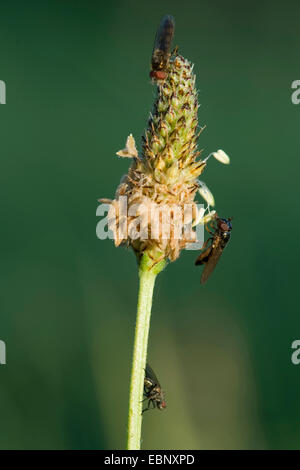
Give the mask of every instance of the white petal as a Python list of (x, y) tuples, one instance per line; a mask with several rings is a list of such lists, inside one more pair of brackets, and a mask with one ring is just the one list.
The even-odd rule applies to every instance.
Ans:
[(212, 193), (208, 188), (204, 182), (198, 180), (200, 187), (198, 190), (199, 193), (202, 197), (208, 204), (210, 206), (214, 206), (215, 204), (214, 198)]
[(224, 164), (228, 164), (230, 163), (230, 159), (229, 157), (223, 150), (219, 149), (217, 152), (213, 152), (212, 155), (219, 161)]
[(192, 228), (193, 227), (197, 226), (200, 222), (203, 223), (202, 221), (205, 211), (206, 210), (202, 207), (199, 209), (197, 209), (197, 214), (196, 218), (192, 224)]
[(135, 139), (133, 138), (132, 134), (130, 134), (127, 139), (125, 148), (115, 153), (119, 156), (122, 157), (132, 158), (134, 157), (138, 158), (138, 154), (135, 143)]
[(126, 147), (129, 153), (130, 153), (135, 157), (139, 156), (138, 155), (137, 148), (136, 150), (135, 140), (131, 133), (127, 139), (126, 143)]

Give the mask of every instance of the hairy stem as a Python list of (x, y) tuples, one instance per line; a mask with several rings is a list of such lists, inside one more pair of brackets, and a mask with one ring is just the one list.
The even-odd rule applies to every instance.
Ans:
[(163, 260), (154, 265), (152, 260), (145, 253), (141, 260), (139, 270), (139, 279), (140, 279), (135, 333), (133, 357), (131, 377), (129, 405), (128, 428), (128, 437), (127, 450), (139, 450), (141, 442), (142, 410), (143, 389), (144, 385), (144, 378), (147, 354), (147, 350), (150, 322), (153, 292), (156, 276), (165, 266), (166, 262)]

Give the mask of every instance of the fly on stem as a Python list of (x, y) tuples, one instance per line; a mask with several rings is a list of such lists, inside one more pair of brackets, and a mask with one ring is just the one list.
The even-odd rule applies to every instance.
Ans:
[(149, 364), (146, 364), (144, 383), (144, 401), (148, 402), (146, 408), (144, 408), (143, 413), (150, 409), (150, 404), (154, 408), (159, 408), (157, 409), (162, 410), (166, 408), (166, 404), (163, 391), (159, 382), (153, 370)]

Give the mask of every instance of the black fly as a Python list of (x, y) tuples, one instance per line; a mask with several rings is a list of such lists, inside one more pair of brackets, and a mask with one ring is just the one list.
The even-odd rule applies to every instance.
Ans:
[(165, 15), (162, 19), (156, 34), (153, 51), (151, 61), (151, 68), (150, 77), (157, 80), (164, 80), (167, 75), (167, 68), (171, 54), (170, 53), (172, 41), (174, 34), (175, 25), (174, 18), (170, 15)]
[(166, 408), (166, 404), (161, 386), (154, 372), (148, 363), (146, 365), (144, 383), (144, 401), (148, 401), (147, 406), (143, 411), (144, 412), (150, 409), (151, 404), (153, 408), (157, 408), (160, 410)]
[(202, 249), (205, 248), (206, 244), (210, 241), (210, 245), (198, 256), (195, 262), (195, 265), (200, 265), (205, 264), (204, 269), (202, 273), (201, 280), (201, 284), (205, 283), (215, 268), (222, 254), (224, 249), (227, 245), (229, 241), (231, 234), (232, 226), (231, 222), (232, 218), (224, 219), (226, 218), (220, 218), (216, 216), (216, 226), (211, 227), (215, 230), (212, 232), (208, 230), (212, 237), (210, 237), (204, 245)]

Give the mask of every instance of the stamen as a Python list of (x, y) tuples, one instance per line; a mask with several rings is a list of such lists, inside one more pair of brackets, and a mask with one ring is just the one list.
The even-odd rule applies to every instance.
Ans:
[(199, 187), (198, 191), (201, 196), (208, 204), (208, 206), (215, 206), (215, 201), (212, 193), (203, 181), (198, 180), (199, 185), (200, 183), (200, 189)]
[(219, 149), (217, 152), (213, 152), (206, 157), (206, 158), (202, 161), (206, 163), (207, 160), (212, 156), (220, 162), (224, 164), (228, 164), (230, 163), (230, 159), (229, 157), (223, 150)]

